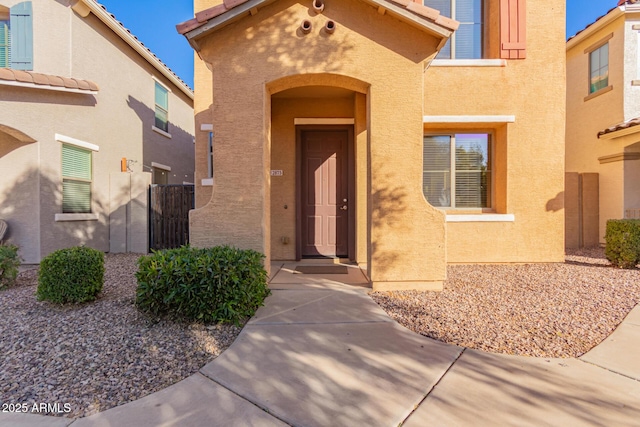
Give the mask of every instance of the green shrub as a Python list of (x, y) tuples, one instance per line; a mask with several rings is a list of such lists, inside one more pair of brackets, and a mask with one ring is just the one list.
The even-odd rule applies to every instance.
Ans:
[(46, 300), (60, 304), (93, 301), (102, 289), (104, 280), (104, 254), (97, 250), (86, 247), (73, 247), (56, 251), (43, 258), (40, 267), (37, 294), (38, 300)]
[(606, 244), (605, 254), (608, 260), (615, 266), (620, 268), (633, 269), (640, 261), (640, 220), (634, 220), (628, 219), (626, 220), (611, 220), (607, 221), (605, 240)]
[(19, 271), (18, 269), (20, 265), (20, 258), (18, 255), (18, 246), (11, 244), (7, 245), (0, 245), (0, 289), (13, 283), (14, 283)]
[(138, 262), (139, 268), (136, 277), (138, 282), (136, 303), (140, 310), (155, 316), (167, 315), (179, 318), (207, 323), (216, 322), (232, 322), (238, 324), (242, 320), (253, 315), (259, 306), (263, 305), (264, 300), (270, 293), (267, 284), (267, 274), (262, 265), (263, 255), (253, 250), (242, 250), (227, 246), (199, 249), (184, 246), (180, 248), (155, 252), (151, 255), (141, 257)]

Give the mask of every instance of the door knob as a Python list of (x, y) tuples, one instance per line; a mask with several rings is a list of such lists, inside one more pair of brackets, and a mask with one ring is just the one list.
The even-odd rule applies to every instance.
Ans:
[(340, 207), (340, 209), (346, 211), (348, 209), (347, 205), (343, 205), (345, 206)]

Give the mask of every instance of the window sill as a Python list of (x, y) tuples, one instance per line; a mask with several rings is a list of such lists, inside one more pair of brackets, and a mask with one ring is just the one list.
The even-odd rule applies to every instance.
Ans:
[(213, 178), (209, 178), (205, 179), (202, 179), (201, 182), (201, 186), (213, 186)]
[(97, 213), (64, 213), (62, 214), (55, 214), (55, 222), (76, 221), (97, 221), (99, 218)]
[(434, 59), (431, 64), (432, 66), (441, 67), (507, 67), (507, 60), (503, 59)]
[(170, 139), (172, 138), (172, 135), (170, 133), (163, 131), (163, 130), (152, 125), (152, 130), (159, 134), (164, 136)]
[(614, 86), (610, 85), (606, 87), (601, 89), (596, 92), (592, 93), (584, 98), (584, 100), (585, 102), (589, 100), (611, 91), (612, 91), (613, 87)]
[(515, 218), (514, 214), (474, 214), (470, 215), (464, 214), (456, 214), (452, 215), (448, 214), (446, 216), (446, 222), (515, 222)]

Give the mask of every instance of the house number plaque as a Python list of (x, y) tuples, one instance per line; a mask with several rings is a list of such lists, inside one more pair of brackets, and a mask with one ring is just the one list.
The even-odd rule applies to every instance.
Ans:
[(283, 176), (283, 170), (271, 170), (271, 176)]

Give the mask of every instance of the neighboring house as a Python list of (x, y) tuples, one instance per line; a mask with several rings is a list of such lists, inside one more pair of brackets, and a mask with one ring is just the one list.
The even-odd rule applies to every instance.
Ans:
[(196, 210), (191, 212), (191, 243), (198, 246), (230, 244), (262, 251), (269, 261), (314, 258), (345, 258), (362, 266), (375, 289), (442, 289), (447, 263), (561, 262), (564, 258), (564, 140), (565, 112), (564, 0), (427, 0), (423, 3), (401, 0), (195, 0), (196, 17), (178, 26), (203, 61), (196, 61)]
[(0, 0), (0, 217), (9, 223), (9, 241), (20, 246), (20, 253), (26, 263), (36, 263), (53, 250), (74, 245), (83, 244), (105, 251), (147, 251), (146, 200), (150, 182), (175, 184), (192, 183), (194, 168), (193, 91), (170, 70), (99, 4), (91, 0)]
[(567, 65), (567, 116), (566, 139), (567, 204), (567, 247), (593, 246), (603, 244), (607, 219), (640, 218), (640, 35), (640, 1), (621, 1), (606, 14), (568, 40), (566, 45)]

